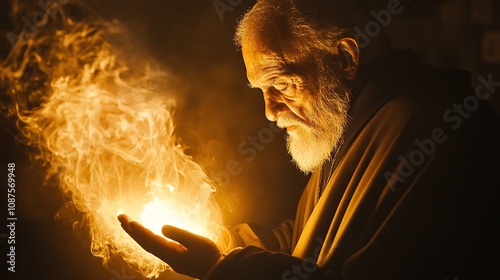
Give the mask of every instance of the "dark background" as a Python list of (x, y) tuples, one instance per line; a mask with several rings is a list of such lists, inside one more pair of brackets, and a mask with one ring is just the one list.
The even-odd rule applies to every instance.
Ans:
[[(179, 84), (176, 119), (177, 131), (189, 148), (187, 152), (216, 180), (228, 163), (236, 160), (242, 171), (228, 180), (219, 190), (217, 198), (223, 209), (227, 225), (251, 221), (271, 227), (286, 218), (293, 218), (296, 204), (307, 178), (297, 171), (286, 152), (282, 133), (276, 133), (252, 161), (247, 160), (249, 156), (238, 152), (237, 146), (270, 126), (263, 113), (264, 107), (260, 93), (247, 87), (244, 67), (240, 52), (233, 46), (232, 39), (236, 21), (255, 1), (243, 0), (221, 14), (216, 11), (213, 1), (108, 0), (89, 4), (105, 17), (122, 21), (130, 32), (133, 43), (141, 46), (158, 61), (159, 67), (173, 73)], [(76, 237), (69, 225), (54, 219), (54, 215), (61, 205), (62, 199), (55, 185), (43, 184), (44, 169), (29, 160), (26, 148), (14, 140), (17, 132), (12, 123), (2, 117), (0, 139), (2, 148), (1, 159), (1, 178), (6, 182), (7, 163), (15, 162), (17, 183), (16, 274), (6, 273), (7, 265), (2, 261), (0, 279), (138, 279), (123, 265), (106, 270), (101, 264), (100, 260), (92, 256), (85, 237)], [(458, 67), (470, 70), (473, 84), (479, 75), (486, 77), (491, 73), (494, 81), (500, 81), (500, 3), (493, 0), (458, 0), (438, 1), (400, 1), (404, 11), (393, 16), (386, 29), (395, 47), (413, 49), (432, 65), (442, 67)], [(0, 59), (4, 58), (11, 45), (4, 35), (15, 26), (8, 17), (9, 1), (0, 0), (0, 28), (5, 31), (0, 39)], [(366, 10), (379, 11), (387, 6), (388, 0), (365, 1)], [(6, 228), (1, 226), (0, 235), (2, 260), (6, 257)], [(490, 98), (491, 103), (500, 111), (498, 92)], [(6, 190), (2, 192), (2, 212), (6, 211)], [(239, 2), (219, 0), (225, 4)]]

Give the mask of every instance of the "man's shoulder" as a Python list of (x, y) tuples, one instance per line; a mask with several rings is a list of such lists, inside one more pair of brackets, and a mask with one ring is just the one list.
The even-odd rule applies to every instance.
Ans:
[(471, 76), (470, 72), (464, 69), (454, 68), (439, 68), (433, 67), (423, 61), (417, 54), (410, 50), (394, 50), (387, 54), (378, 62), (378, 66), (372, 68), (372, 77), (368, 81), (364, 89), (360, 93), (360, 95), (376, 95), (379, 99), (398, 104), (406, 108), (408, 113), (426, 112), (430, 112), (434, 110), (442, 110), (467, 97), (475, 94), (472, 84)]

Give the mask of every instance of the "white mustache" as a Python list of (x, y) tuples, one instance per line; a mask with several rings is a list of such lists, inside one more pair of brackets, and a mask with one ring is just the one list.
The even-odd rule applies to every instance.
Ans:
[(289, 115), (284, 115), (282, 116), (281, 116), (277, 119), (276, 124), (278, 127), (283, 129), (288, 127), (295, 126), (302, 126), (304, 125), (301, 121), (294, 117)]

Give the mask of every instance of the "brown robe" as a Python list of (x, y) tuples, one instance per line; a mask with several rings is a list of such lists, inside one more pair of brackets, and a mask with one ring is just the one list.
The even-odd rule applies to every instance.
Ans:
[(498, 261), (500, 211), (494, 195), (500, 186), (499, 139), (496, 135), (500, 130), (498, 116), (483, 99), (500, 88), (491, 76), (477, 78), (484, 85), (475, 92), (471, 85), (470, 75), (463, 71), (434, 69), (422, 63), (410, 51), (391, 51), (361, 71), (356, 81), (350, 115), (352, 119), (344, 135), (344, 143), (333, 166), (331, 176), (325, 187), (320, 182), (320, 177), (328, 177), (330, 169), (318, 170), (312, 174), (299, 203), (294, 223), (289, 221), (274, 229), (268, 229), (251, 224), (239, 225), (233, 229), (241, 238), (245, 247), (231, 252), (214, 270), (208, 279), (343, 279), (348, 280), (371, 279), (474, 279), (499, 274)]

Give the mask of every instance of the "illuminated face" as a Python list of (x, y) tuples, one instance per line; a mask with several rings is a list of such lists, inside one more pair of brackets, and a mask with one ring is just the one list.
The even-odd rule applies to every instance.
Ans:
[(262, 90), (265, 103), (265, 114), (268, 120), (277, 122), (278, 126), (287, 130), (287, 149), (300, 170), (307, 174), (313, 171), (324, 163), (329, 157), (331, 152), (342, 136), (347, 118), (347, 112), (349, 101), (349, 91), (338, 69), (333, 70), (323, 65), (314, 64), (311, 60), (306, 60), (302, 63), (295, 63), (291, 66), (287, 65), (284, 58), (256, 39), (249, 39), (242, 43), (242, 51), (247, 73), (247, 77), (252, 88), (258, 88)]

